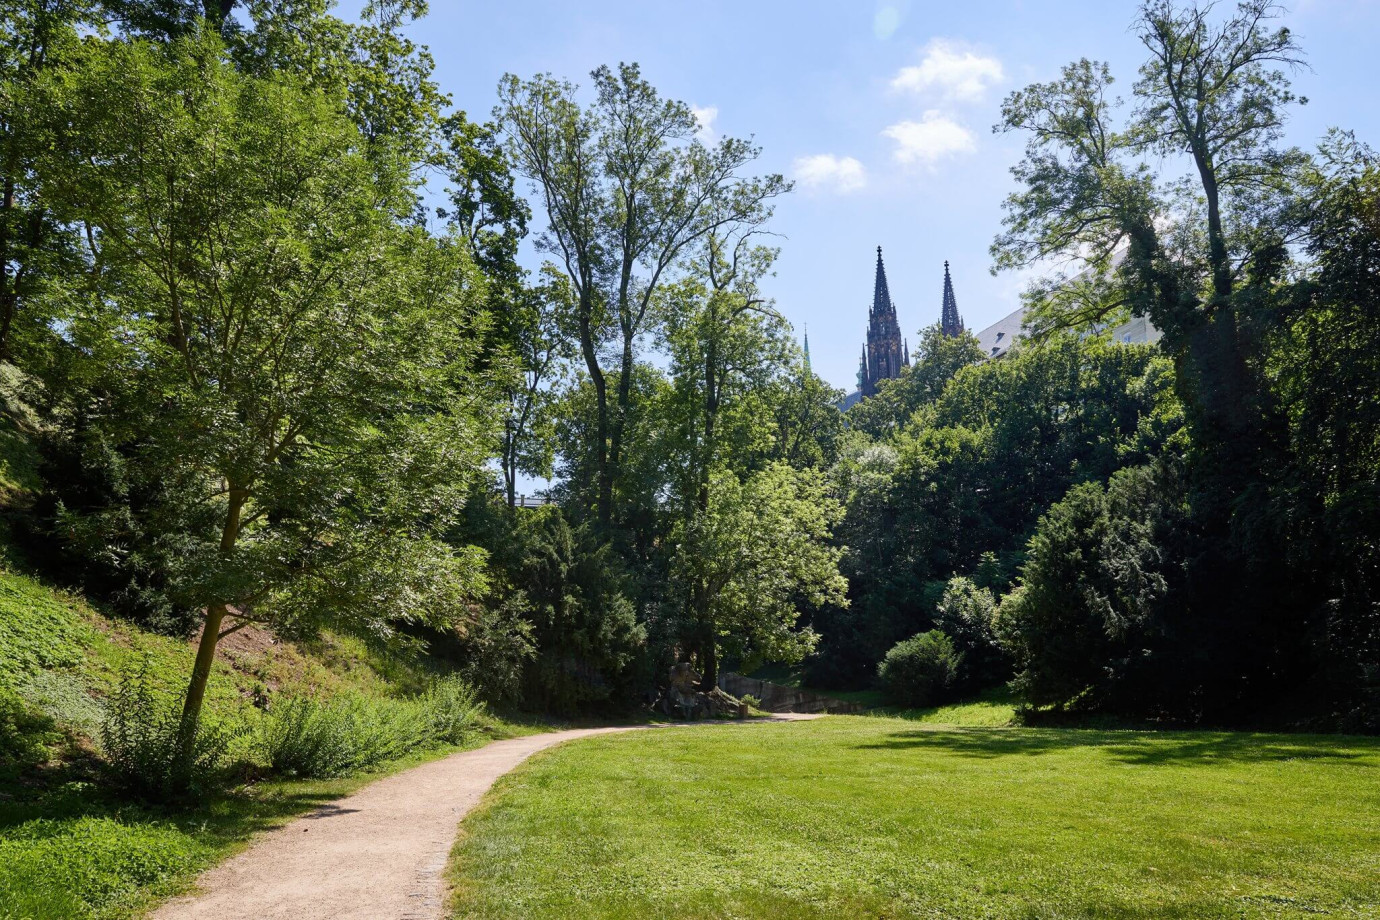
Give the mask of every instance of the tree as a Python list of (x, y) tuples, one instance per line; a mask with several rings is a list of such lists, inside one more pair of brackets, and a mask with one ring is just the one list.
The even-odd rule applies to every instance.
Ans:
[(95, 4), (86, 0), (23, 0), (0, 8), (0, 362), (14, 358), (16, 336), (43, 329), (48, 319), (38, 308), (65, 276), (79, 270), (78, 238), (72, 227), (58, 223), (42, 198), (34, 162), (41, 152), (36, 125), (29, 122), (33, 112), (24, 103), (24, 97), (43, 74), (51, 68), (64, 66), (64, 59), (76, 50), (81, 30), (95, 27)]
[(1188, 715), (1192, 706), (1213, 705), (1203, 694), (1213, 671), (1222, 671), (1211, 626), (1178, 613), (1183, 583), (1176, 573), (1185, 519), (1182, 483), (1173, 464), (1163, 463), (1117, 471), (1106, 487), (1097, 482), (1077, 485), (1043, 515), (1030, 541), (1019, 587), (1001, 601), (997, 616), (997, 632), (1019, 669), (1013, 684), (1031, 707), (1103, 709), (1138, 715)]
[(797, 471), (777, 461), (742, 478), (722, 468), (711, 474), (706, 511), (680, 523), (671, 535), (675, 551), (672, 567), (672, 581), (687, 595), (705, 600), (689, 608), (697, 618), (683, 632), (694, 645), (681, 651), (694, 653), (705, 687), (715, 686), (719, 659), (726, 654), (747, 662), (778, 661), (792, 663), (801, 660), (813, 647), (816, 637), (809, 628), (798, 628), (798, 605), (846, 604), (846, 582), (837, 570), (842, 550), (827, 543), (842, 510), (825, 492), (823, 477), (815, 471)]
[(491, 386), (474, 368), (474, 333), (483, 328), (482, 290), (464, 247), (398, 222), (399, 204), (411, 194), (409, 165), (370, 158), (339, 97), (308, 89), (299, 77), (245, 77), (226, 64), (218, 38), (203, 36), (158, 47), (139, 41), (94, 47), (78, 70), (47, 82), (38, 103), (52, 114), (46, 191), (63, 217), (91, 227), (90, 287), (67, 328), (85, 401), (139, 476), (164, 483), (158, 511), (187, 529), (174, 581), (205, 619), (183, 713), (183, 749), (193, 742), (218, 639), (249, 622), (266, 621), (287, 629), (307, 629), (324, 618), (339, 618), (386, 633), (397, 620), (452, 621), (482, 582), (478, 550), (452, 550), (438, 535), (460, 507), (492, 444)]
[[(1220, 25), (1211, 23), (1212, 5), (1180, 7), (1174, 0), (1151, 0), (1142, 6), (1135, 30), (1150, 53), (1134, 90), (1140, 105), (1126, 130), (1115, 130), (1108, 67), (1085, 60), (1065, 68), (1059, 82), (1033, 85), (1008, 97), (1000, 130), (1030, 133), (1025, 159), (1012, 172), (1024, 188), (1007, 198), (1006, 231), (992, 244), (997, 267), (1015, 267), (1055, 257), (1088, 266), (1081, 276), (1038, 287), (1032, 294), (1043, 305), (1037, 314), (1043, 328), (1101, 323), (1124, 309), (1150, 317), (1177, 358), (1180, 393), (1202, 443), (1221, 454), (1222, 465), (1252, 463), (1271, 450), (1278, 425), (1248, 343), (1242, 341), (1239, 315), (1250, 301), (1232, 297), (1238, 278), (1261, 240), (1255, 229), (1271, 195), (1283, 192), (1299, 155), (1275, 149), (1293, 96), (1282, 68), (1298, 66), (1303, 58), (1288, 29), (1267, 28), (1279, 8), (1265, 0), (1244, 0)], [(1187, 152), (1195, 166), (1202, 207), (1180, 182), (1181, 201), (1164, 200), (1155, 187), (1155, 174), (1135, 157), (1150, 152), (1167, 157)], [(1198, 295), (1204, 281), (1210, 288), (1205, 300)], [(1172, 227), (1169, 241), (1160, 229)]]
[(877, 439), (889, 437), (906, 424), (917, 410), (939, 398), (948, 382), (963, 368), (981, 362), (985, 357), (974, 335), (965, 331), (960, 335), (951, 337), (944, 334), (939, 323), (921, 330), (920, 344), (914, 365), (902, 369), (900, 377), (883, 382), (877, 394), (854, 405), (848, 413), (849, 425)]
[(556, 403), (573, 352), (570, 346), (571, 295), (567, 279), (547, 267), (543, 269), (544, 283), (536, 287), (516, 290), (505, 314), (509, 340), (517, 358), (517, 373), (505, 390), (503, 427), (499, 458), (508, 506), (514, 507), (518, 472), (549, 477), (553, 471)]
[[(655, 293), (672, 277), (682, 253), (698, 241), (759, 218), (766, 202), (790, 188), (782, 177), (748, 178), (741, 173), (760, 153), (749, 142), (725, 137), (711, 149), (691, 139), (699, 126), (689, 106), (662, 98), (634, 65), (623, 64), (616, 72), (603, 66), (592, 73), (597, 100), (587, 108), (578, 103), (575, 86), (543, 74), (525, 82), (509, 74), (500, 83), (495, 120), (502, 126), (513, 163), (537, 186), (549, 226), (537, 244), (556, 258), (575, 291), (575, 322), (581, 354), (594, 396), (595, 421), (591, 446), (597, 517), (603, 527), (615, 522), (614, 500), (630, 417), (638, 338), (646, 332)], [(608, 366), (608, 350), (617, 364)], [(614, 376), (612, 399), (608, 377)]]

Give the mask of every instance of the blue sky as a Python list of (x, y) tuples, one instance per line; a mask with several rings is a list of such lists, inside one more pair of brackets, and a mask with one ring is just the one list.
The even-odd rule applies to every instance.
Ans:
[[(437, 78), (459, 109), (487, 119), (500, 75), (548, 72), (582, 84), (598, 64), (637, 61), (657, 88), (704, 111), (713, 134), (752, 135), (763, 149), (759, 169), (796, 178), (798, 189), (779, 204), (773, 226), (783, 252), (767, 288), (799, 332), (808, 323), (814, 369), (836, 386), (852, 388), (866, 323), (876, 246), (883, 245), (890, 284), (903, 329), (910, 336), (939, 317), (943, 260), (951, 263), (958, 304), (970, 329), (981, 328), (1018, 306), (1023, 277), (991, 275), (988, 247), (999, 227), (1002, 199), (1013, 187), (1007, 169), (1020, 158), (1022, 139), (991, 134), (1003, 95), (1032, 81), (1052, 79), (1063, 64), (1083, 56), (1108, 61), (1127, 96), (1143, 51), (1129, 30), (1135, 3), (1010, 0), (955, 2), (787, 2), (783, 0), (487, 3), (432, 0), (432, 15), (413, 30), (437, 58)], [(1295, 86), (1311, 103), (1294, 113), (1289, 140), (1311, 147), (1329, 126), (1351, 127), (1364, 140), (1380, 146), (1380, 0), (1292, 0), (1284, 22), (1297, 32), (1312, 68), (1296, 75)], [(539, 260), (528, 246), (523, 259), (534, 266)]]

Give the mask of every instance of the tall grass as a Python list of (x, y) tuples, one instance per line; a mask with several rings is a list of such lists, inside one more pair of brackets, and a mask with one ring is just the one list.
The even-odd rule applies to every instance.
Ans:
[(341, 776), (368, 768), (432, 744), (460, 744), (481, 728), (485, 708), (471, 687), (455, 677), (438, 681), (422, 695), (409, 699), (377, 698), (346, 694), (324, 702), (306, 697), (292, 698), (278, 705), (264, 722), (259, 735), (259, 751), (272, 770), (283, 775), (305, 777)]
[(156, 803), (211, 792), (231, 744), (242, 729), (223, 723), (201, 722), (188, 752), (183, 750), (180, 706), (156, 694), (153, 688), (148, 662), (146, 658), (137, 671), (125, 673), (109, 706), (100, 734), (101, 748), (116, 784), (133, 795)]

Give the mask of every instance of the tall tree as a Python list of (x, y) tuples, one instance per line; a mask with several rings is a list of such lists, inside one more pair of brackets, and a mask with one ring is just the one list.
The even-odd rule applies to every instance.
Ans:
[(603, 66), (592, 73), (596, 97), (593, 105), (581, 106), (575, 86), (543, 74), (524, 82), (509, 74), (500, 82), (495, 118), (503, 129), (515, 164), (536, 186), (549, 224), (538, 245), (552, 253), (569, 278), (576, 296), (575, 320), (583, 362), (595, 395), (593, 444), (596, 514), (604, 527), (616, 521), (615, 497), (632, 405), (637, 342), (648, 331), (649, 311), (658, 288), (673, 275), (679, 258), (694, 242), (758, 216), (766, 202), (790, 187), (779, 174), (755, 179), (742, 174), (760, 151), (746, 141), (723, 137), (712, 149), (692, 139), (699, 126), (688, 105), (662, 98), (635, 65), (623, 64), (616, 72)]
[(800, 606), (847, 605), (845, 580), (837, 571), (842, 548), (829, 545), (832, 529), (841, 514), (841, 506), (826, 493), (823, 476), (815, 470), (798, 471), (778, 461), (743, 477), (722, 469), (711, 475), (706, 509), (677, 525), (671, 539), (676, 548), (672, 569), (673, 582), (698, 601), (692, 608), (686, 636), (693, 647), (706, 688), (716, 685), (719, 659), (725, 653), (749, 663), (769, 661), (798, 662), (814, 647), (816, 635), (798, 622)]
[(479, 475), (491, 443), (490, 387), (473, 369), (475, 332), (484, 322), (477, 280), (463, 247), (397, 221), (398, 203), (410, 194), (410, 165), (371, 158), (340, 97), (306, 89), (298, 77), (245, 77), (226, 64), (218, 38), (202, 36), (157, 48), (138, 41), (99, 47), (71, 77), (50, 80), (39, 103), (49, 112), (56, 142), (49, 144), (48, 189), (61, 215), (92, 227), (93, 283), (67, 328), (94, 413), (140, 476), (163, 483), (160, 513), (176, 522), (183, 550), (172, 578), (206, 620), (184, 706), (184, 745), (192, 744), (218, 639), (249, 621), (303, 629), (323, 617), (340, 617), (386, 632), (397, 620), (449, 621), (480, 578), (478, 553), (450, 549), (438, 536), (463, 502), (464, 489)]
[(96, 4), (87, 0), (22, 0), (0, 8), (0, 360), (11, 360), (15, 352), (16, 323), (42, 328), (48, 317), (34, 314), (37, 299), (63, 276), (79, 271), (78, 238), (73, 227), (57, 223), (43, 201), (35, 161), (41, 150), (36, 128), (27, 118), (35, 112), (24, 105), (24, 97), (47, 69), (64, 66), (64, 59), (77, 49), (80, 31), (97, 26)]

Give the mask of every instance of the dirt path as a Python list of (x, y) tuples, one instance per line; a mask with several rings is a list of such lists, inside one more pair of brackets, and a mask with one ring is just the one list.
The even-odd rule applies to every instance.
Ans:
[[(566, 741), (634, 729), (617, 727), (567, 730), (495, 742), (475, 750), (458, 753), (381, 780), (263, 836), (247, 850), (201, 875), (196, 894), (168, 902), (152, 914), (153, 920), (440, 920), (443, 914), (445, 889), (442, 874), (460, 822), (498, 778), (533, 754)], [(777, 719), (812, 718), (781, 713)]]

